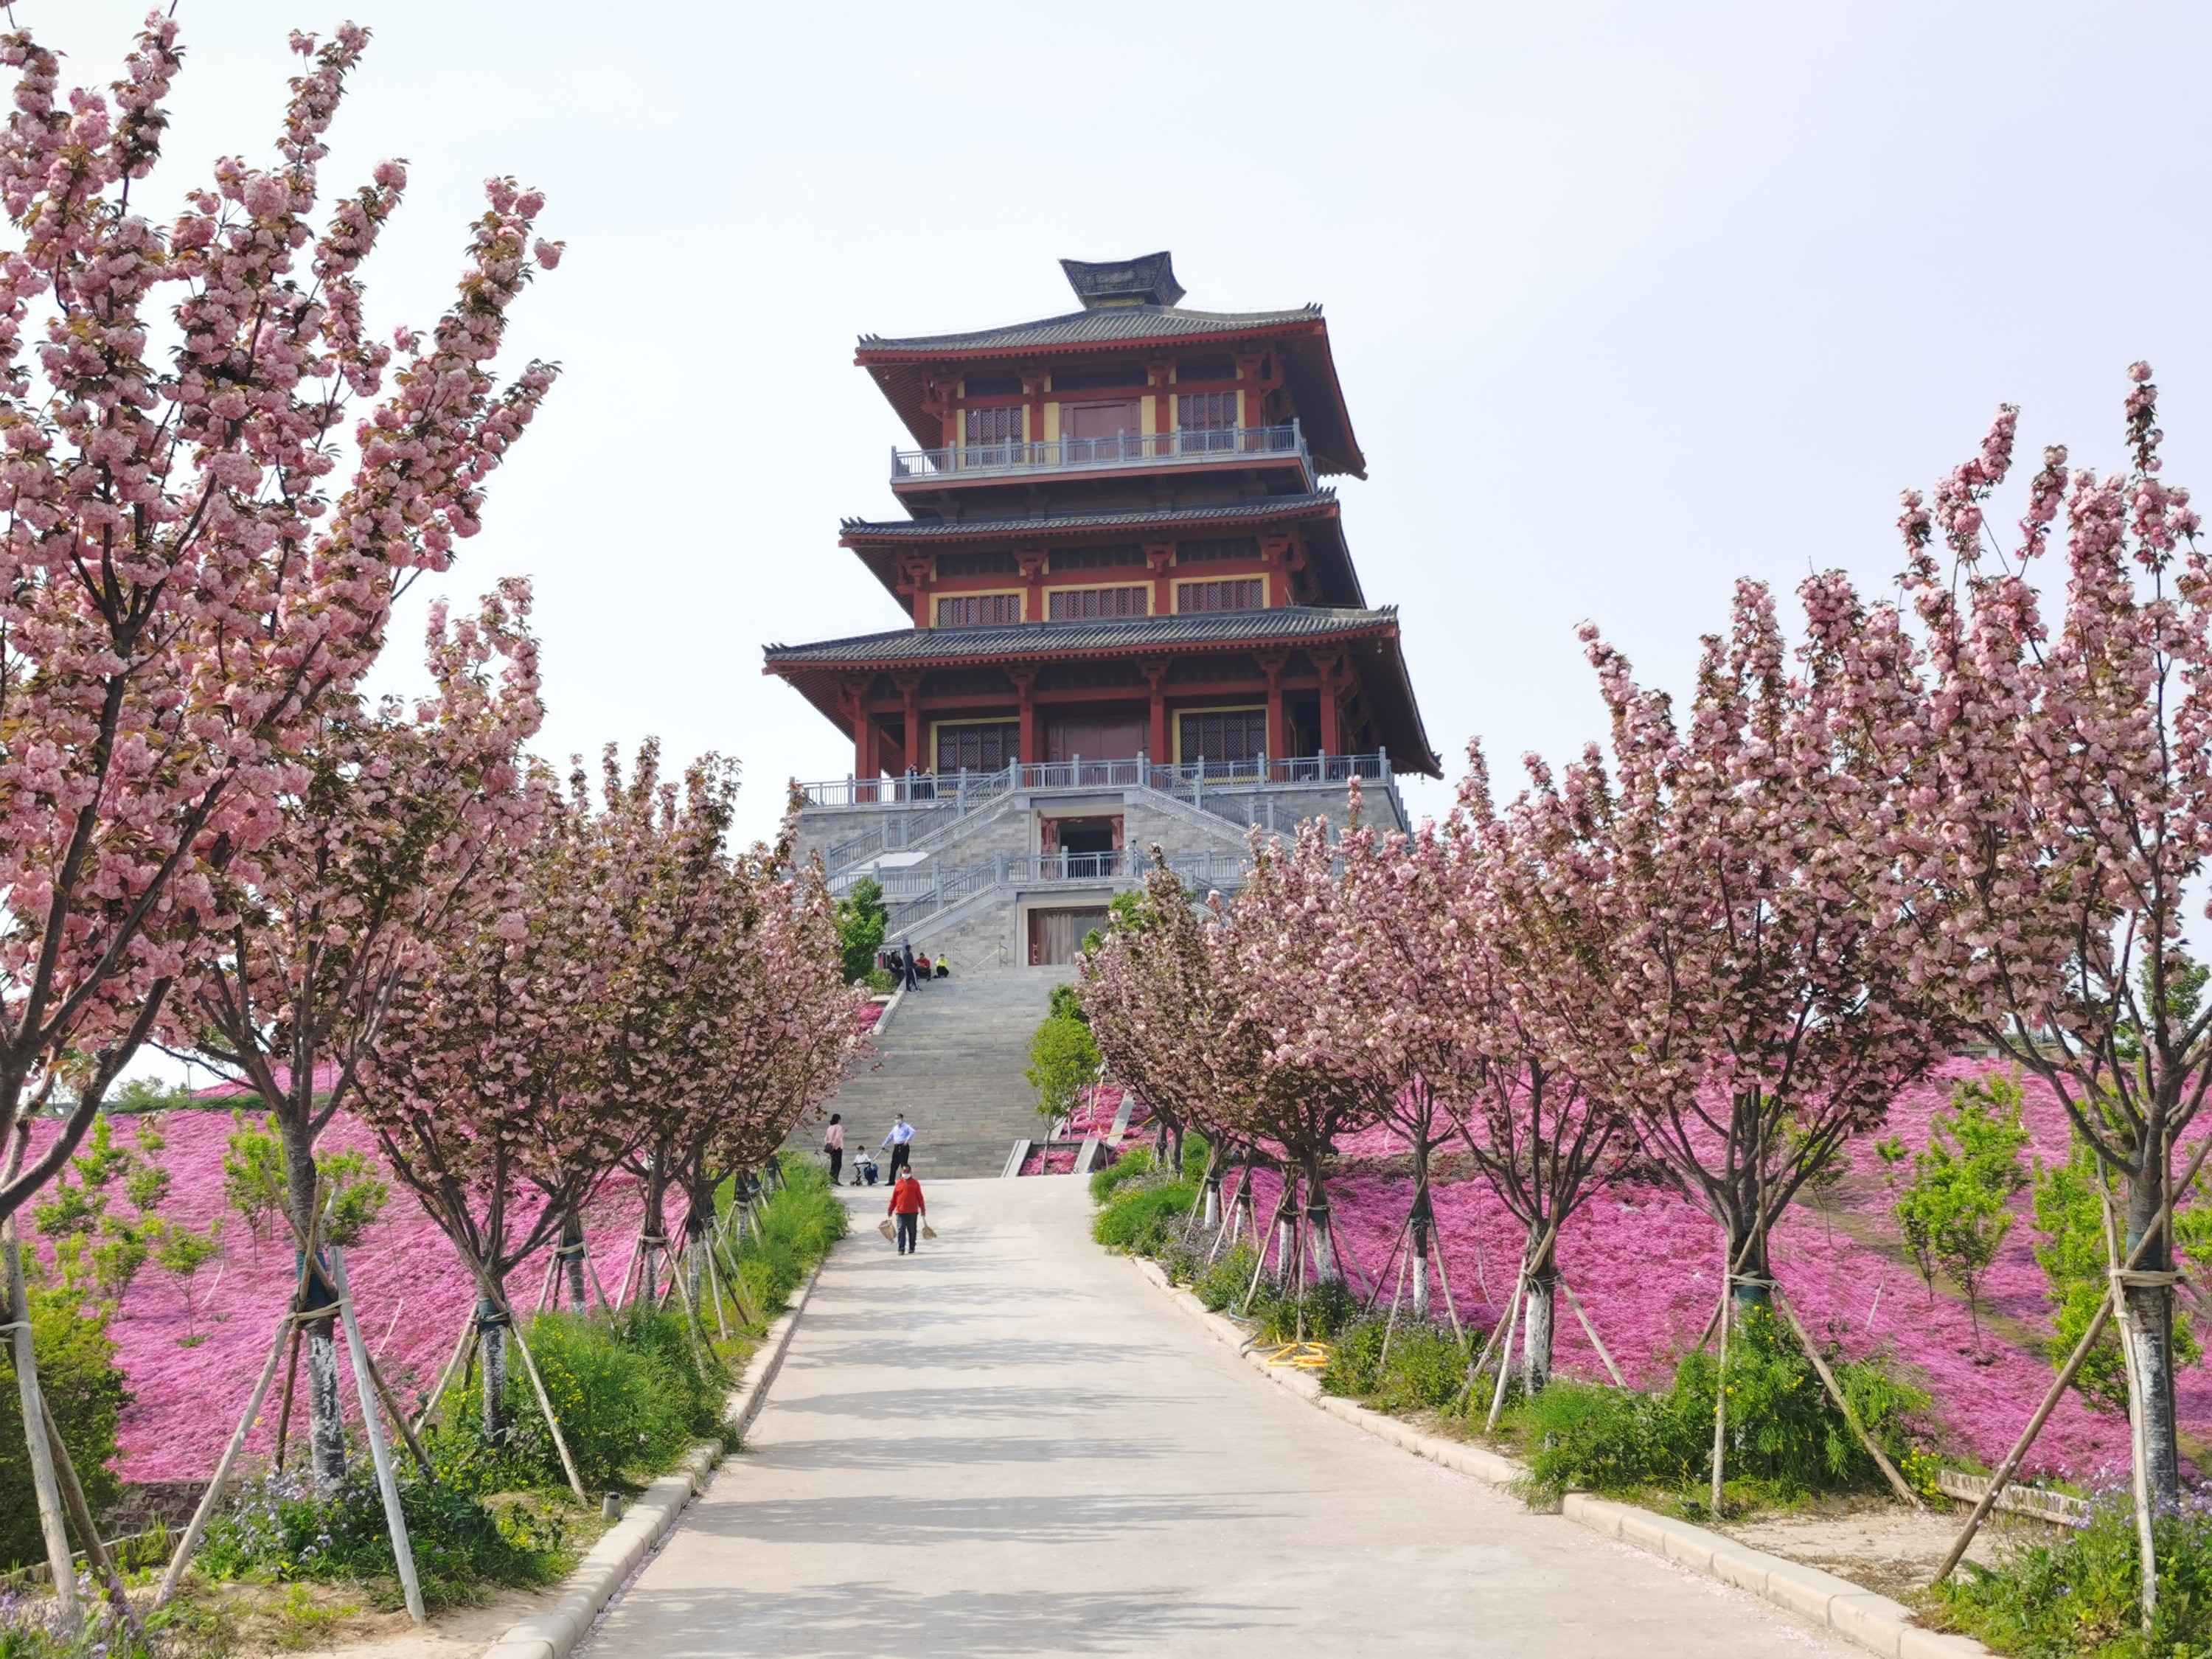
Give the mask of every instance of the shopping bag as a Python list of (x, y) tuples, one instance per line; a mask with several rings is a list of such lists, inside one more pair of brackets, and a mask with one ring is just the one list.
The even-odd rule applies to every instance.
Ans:
[(934, 1230), (925, 1219), (921, 1224), (921, 1235), (923, 1239), (934, 1240), (938, 1236)]
[(888, 1218), (878, 1223), (878, 1231), (886, 1240), (893, 1240), (896, 1236), (894, 1224)]

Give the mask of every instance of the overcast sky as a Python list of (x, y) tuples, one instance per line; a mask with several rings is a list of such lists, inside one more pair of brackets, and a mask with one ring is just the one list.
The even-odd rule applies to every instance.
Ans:
[[(2022, 455), (2063, 439), (2079, 460), (2118, 463), (2124, 366), (2154, 362), (2176, 482), (2201, 477), (2212, 434), (2202, 79), (2212, 31), (2203, 8), (2101, 5), (1407, 5), (959, 6), (351, 0), (377, 36), (340, 118), (324, 181), (335, 194), (387, 155), (411, 161), (410, 198), (368, 271), (379, 323), (429, 323), (445, 301), (483, 175), (510, 172), (548, 193), (544, 227), (569, 252), (522, 302), (513, 345), (566, 366), (552, 402), (492, 487), (487, 526), (443, 583), (459, 602), (512, 572), (537, 581), (555, 757), (657, 733), (674, 757), (718, 749), (744, 763), (748, 836), (771, 825), (787, 776), (842, 776), (850, 742), (760, 665), (762, 646), (899, 627), (900, 608), (835, 541), (841, 516), (893, 517), (886, 457), (907, 436), (851, 357), (854, 337), (988, 327), (1073, 308), (1055, 261), (1171, 250), (1191, 307), (1236, 310), (1322, 302), (1370, 481), (1340, 483), (1348, 538), (1371, 602), (1402, 607), (1404, 650), (1432, 744), (1452, 764), (1479, 732), (1509, 780), (1523, 750), (1571, 754), (1601, 720), (1573, 628), (1594, 618), (1653, 680), (1680, 686), (1743, 573), (1784, 586), (1833, 564), (1886, 591), (1899, 567), (1895, 497), (1968, 453), (2001, 399), (2023, 404)], [(267, 161), (290, 66), (286, 33), (339, 21), (348, 0), (178, 0), (186, 52), (166, 163), (140, 201), (171, 202), (226, 151)], [(15, 0), (14, 16), (64, 49), (72, 82), (110, 79), (143, 0)], [(412, 683), (421, 597), (396, 635), (387, 684)], [(1409, 790), (1417, 812), (1449, 801), (1441, 784)]]

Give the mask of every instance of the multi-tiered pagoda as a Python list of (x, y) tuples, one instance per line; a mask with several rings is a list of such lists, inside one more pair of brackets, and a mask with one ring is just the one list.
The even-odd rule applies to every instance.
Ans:
[[(904, 518), (847, 521), (841, 538), (897, 601), (910, 626), (811, 644), (769, 647), (765, 661), (850, 738), (851, 777), (809, 787), (808, 837), (841, 880), (867, 869), (894, 894), (894, 925), (916, 938), (1013, 906), (1048, 918), (1002, 929), (994, 953), (1011, 963), (1064, 961), (1068, 936), (1104, 899), (1065, 893), (1066, 925), (1051, 922), (1054, 890), (1085, 882), (1103, 892), (1131, 878), (1125, 850), (1152, 843), (1226, 869), (1237, 864), (1242, 827), (1342, 804), (1345, 778), (1370, 779), (1370, 811), (1398, 818), (1392, 769), (1438, 775), (1400, 652), (1395, 611), (1366, 604), (1327, 476), (1365, 476), (1319, 306), (1249, 313), (1188, 310), (1165, 252), (1115, 264), (1061, 263), (1082, 309), (1037, 321), (970, 333), (860, 342), (858, 358), (919, 447), (893, 451), (890, 482)], [(988, 816), (997, 846), (953, 831)], [(1141, 833), (1129, 817), (1164, 812)]]

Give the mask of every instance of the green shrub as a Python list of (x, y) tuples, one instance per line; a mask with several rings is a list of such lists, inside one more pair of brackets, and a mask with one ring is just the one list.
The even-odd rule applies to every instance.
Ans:
[[(1530, 1442), (1531, 1485), (1540, 1492), (1689, 1486), (1709, 1480), (1716, 1390), (1723, 1381), (1717, 1358), (1702, 1350), (1684, 1358), (1668, 1391), (1655, 1395), (1558, 1381), (1519, 1407), (1517, 1426)], [(1726, 1474), (1729, 1480), (1788, 1498), (1810, 1492), (1872, 1486), (1881, 1474), (1795, 1341), (1771, 1312), (1755, 1307), (1742, 1316), (1730, 1338), (1725, 1381), (1729, 1392)], [(1882, 1359), (1850, 1361), (1832, 1350), (1826, 1358), (1861, 1420), (1893, 1460), (1901, 1456), (1929, 1403), (1927, 1395), (1895, 1377)]]
[(1079, 988), (1073, 983), (1063, 983), (1054, 986), (1048, 994), (1048, 1018), (1067, 1018), (1089, 1025), (1089, 1016), (1084, 1006)]
[(1960, 1575), (1936, 1586), (1932, 1595), (1952, 1624), (2002, 1652), (2037, 1659), (2090, 1655), (2104, 1659), (2200, 1655), (2212, 1650), (2212, 1504), (2191, 1497), (2154, 1522), (2158, 1579), (2157, 1617), (2148, 1638), (2140, 1626), (2138, 1547), (2130, 1498), (2124, 1490), (2105, 1494), (2094, 1506), (2090, 1523), (2051, 1544), (2021, 1545), (1995, 1570), (1965, 1562)]
[(1389, 1333), (1387, 1360), (1383, 1352), (1386, 1321), (1370, 1316), (1358, 1321), (1340, 1333), (1321, 1381), (1324, 1391), (1358, 1399), (1376, 1410), (1392, 1413), (1448, 1407), (1458, 1395), (1480, 1334), (1456, 1336), (1449, 1329), (1401, 1322)]
[[(719, 1365), (708, 1364), (709, 1382), (702, 1383), (681, 1315), (630, 1309), (610, 1321), (562, 1313), (540, 1314), (530, 1324), (526, 1337), (580, 1475), (587, 1486), (602, 1487), (620, 1481), (627, 1472), (654, 1473), (679, 1458), (691, 1443), (714, 1431), (728, 1378)], [(518, 1359), (511, 1364), (507, 1399), (516, 1444), (547, 1480), (561, 1479), (561, 1467), (535, 1395)]]
[[(85, 1309), (81, 1292), (72, 1285), (36, 1289), (32, 1294), (32, 1328), (37, 1369), (48, 1406), (95, 1514), (116, 1500), (120, 1488), (107, 1466), (117, 1456), (116, 1430), (121, 1410), (131, 1400), (124, 1374), (114, 1363), (115, 1346), (107, 1335), (107, 1311), (102, 1308)], [(28, 1460), (11, 1340), (0, 1335), (0, 1571), (46, 1559)]]
[(1151, 1176), (1154, 1168), (1152, 1150), (1147, 1147), (1138, 1147), (1120, 1154), (1112, 1163), (1093, 1172), (1089, 1182), (1089, 1192), (1094, 1202), (1104, 1204), (1115, 1191), (1130, 1182)]
[(1218, 1312), (1228, 1311), (1241, 1302), (1251, 1281), (1257, 1258), (1251, 1244), (1241, 1241), (1193, 1278), (1192, 1290), (1210, 1310)]
[(835, 907), (834, 923), (837, 934), (842, 974), (846, 983), (866, 980), (877, 971), (876, 957), (881, 948), (888, 916), (880, 884), (870, 876), (856, 881)]
[(1359, 1313), (1357, 1299), (1341, 1281), (1313, 1285), (1297, 1294), (1282, 1294), (1263, 1281), (1261, 1297), (1255, 1300), (1254, 1311), (1259, 1321), (1259, 1335), (1263, 1341), (1282, 1343), (1299, 1340), (1328, 1341), (1350, 1325)]
[(1166, 1248), (1189, 1212), (1197, 1196), (1196, 1184), (1167, 1180), (1152, 1184), (1132, 1182), (1125, 1186), (1094, 1218), (1093, 1236), (1100, 1244), (1139, 1255), (1156, 1255)]
[[(374, 1472), (364, 1461), (327, 1500), (313, 1496), (303, 1469), (282, 1470), (247, 1486), (235, 1508), (211, 1522), (195, 1564), (213, 1578), (360, 1583), (379, 1591), (380, 1602), (396, 1603), (396, 1563)], [(478, 1586), (530, 1587), (550, 1582), (566, 1569), (569, 1558), (559, 1516), (525, 1504), (493, 1507), (453, 1483), (432, 1485), (412, 1479), (407, 1464), (399, 1484), (401, 1505), (426, 1603), (434, 1607), (472, 1600)]]
[(1038, 1113), (1050, 1120), (1073, 1111), (1081, 1089), (1097, 1080), (1102, 1059), (1088, 1024), (1079, 1019), (1057, 1016), (1045, 1019), (1033, 1032), (1025, 1079), (1039, 1091)]
[(744, 1289), (755, 1306), (771, 1315), (781, 1310), (823, 1255), (848, 1230), (850, 1212), (830, 1187), (826, 1169), (807, 1159), (782, 1160), (782, 1186), (763, 1204), (756, 1204), (755, 1214), (759, 1222), (758, 1237), (749, 1228), (736, 1253)]

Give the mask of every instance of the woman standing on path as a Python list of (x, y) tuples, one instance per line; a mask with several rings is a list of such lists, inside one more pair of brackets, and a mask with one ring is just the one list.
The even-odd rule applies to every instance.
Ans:
[(896, 1243), (898, 1255), (915, 1253), (918, 1248), (917, 1235), (921, 1221), (926, 1215), (926, 1206), (920, 1184), (909, 1169), (902, 1169), (893, 1187), (887, 1212), (896, 1218)]
[(844, 1132), (842, 1128), (841, 1114), (833, 1113), (830, 1119), (823, 1144), (823, 1151), (828, 1158), (830, 1182), (833, 1188), (839, 1184), (844, 1149)]

